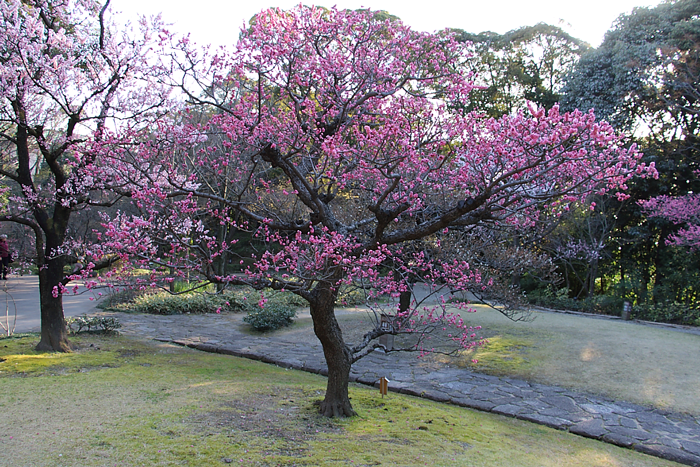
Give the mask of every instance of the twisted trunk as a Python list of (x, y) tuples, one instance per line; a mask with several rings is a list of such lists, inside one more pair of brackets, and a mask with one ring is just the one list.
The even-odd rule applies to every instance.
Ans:
[(350, 350), (343, 340), (342, 333), (335, 316), (334, 311), (335, 302), (337, 297), (337, 291), (331, 290), (330, 284), (320, 282), (314, 290), (310, 303), (310, 310), (314, 326), (314, 331), (322, 345), (328, 368), (328, 381), (325, 397), (320, 406), (320, 414), (329, 417), (343, 417), (356, 415), (351, 405), (348, 392), (349, 376), (352, 363), (352, 356)]

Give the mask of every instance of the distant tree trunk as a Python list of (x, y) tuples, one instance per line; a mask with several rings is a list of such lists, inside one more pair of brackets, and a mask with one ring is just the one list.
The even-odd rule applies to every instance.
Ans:
[[(411, 289), (413, 284), (406, 283), (408, 290), (400, 292), (399, 301), (399, 306), (398, 313), (402, 313), (406, 312), (409, 308), (412, 300), (412, 294)], [(394, 278), (397, 282), (401, 282), (401, 277), (397, 271), (393, 271)]]
[(662, 226), (658, 239), (656, 242), (656, 251), (653, 258), (654, 270), (652, 296), (654, 303), (663, 303), (664, 299), (668, 300), (670, 298), (664, 293), (668, 293), (662, 289), (664, 284), (665, 286), (666, 279), (665, 275), (666, 271), (664, 260), (667, 253), (666, 241), (672, 232), (667, 226)]
[[(218, 258), (218, 263), (215, 263), (217, 267), (215, 272), (221, 277), (225, 277), (227, 274), (228, 253), (227, 250), (221, 252)], [(219, 232), (218, 236), (219, 244), (228, 241), (228, 236), (229, 232), (228, 228), (225, 224), (221, 224), (219, 228)], [(225, 289), (226, 284), (222, 282), (218, 282), (216, 285), (216, 289), (217, 293), (222, 293)], [(220, 208), (223, 210), (223, 206)]]
[(337, 297), (337, 291), (332, 290), (329, 283), (319, 283), (312, 293), (313, 295), (310, 301), (310, 311), (314, 326), (314, 331), (322, 345), (328, 368), (328, 380), (326, 393), (320, 407), (320, 414), (329, 417), (343, 417), (356, 415), (350, 403), (348, 391), (349, 377), (352, 361), (350, 350), (343, 340), (342, 333), (335, 316), (334, 311), (335, 302)]
[(588, 285), (587, 296), (592, 298), (595, 294), (595, 285), (598, 274), (598, 261), (594, 259), (591, 263), (588, 276)]

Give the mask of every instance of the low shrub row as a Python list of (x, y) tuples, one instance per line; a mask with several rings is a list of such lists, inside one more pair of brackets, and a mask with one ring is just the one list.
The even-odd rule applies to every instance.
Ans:
[(624, 299), (611, 296), (603, 295), (582, 299), (575, 299), (559, 295), (537, 295), (533, 294), (528, 296), (528, 301), (532, 304), (549, 308), (567, 310), (599, 314), (613, 315), (620, 316), (623, 307)]
[[(163, 291), (122, 291), (107, 298), (101, 307), (108, 310), (163, 315), (220, 313), (225, 312), (244, 312), (248, 314), (243, 320), (257, 331), (267, 331), (274, 330), (292, 323), (298, 307), (306, 305), (305, 301), (293, 293), (268, 291), (262, 294), (246, 287), (242, 287), (220, 293), (200, 292), (173, 294)], [(260, 306), (261, 301), (264, 305)]]
[[(625, 302), (623, 298), (606, 295), (600, 295), (580, 300), (569, 298), (560, 294), (532, 294), (527, 298), (531, 304), (550, 308), (616, 316), (620, 316)], [(692, 305), (674, 302), (665, 302), (658, 304), (637, 304), (632, 306), (631, 313), (632, 319), (675, 324), (700, 326), (700, 308), (697, 304)]]
[(674, 302), (666, 302), (661, 304), (642, 304), (633, 306), (632, 311), (632, 317), (635, 319), (658, 322), (687, 325), (700, 326), (700, 308), (696, 304), (690, 305)]
[[(98, 306), (106, 310), (164, 315), (187, 314), (201, 314), (227, 312), (243, 312), (248, 313), (244, 320), (256, 331), (270, 331), (291, 324), (296, 314), (296, 309), (307, 305), (306, 301), (294, 294), (287, 292), (266, 291), (262, 293), (247, 287), (239, 287), (220, 293), (214, 293), (205, 288), (195, 292), (175, 294), (157, 290), (136, 290), (128, 289), (108, 295)], [(350, 287), (342, 287), (337, 303), (342, 306), (358, 305), (365, 302), (365, 296), (362, 290)]]

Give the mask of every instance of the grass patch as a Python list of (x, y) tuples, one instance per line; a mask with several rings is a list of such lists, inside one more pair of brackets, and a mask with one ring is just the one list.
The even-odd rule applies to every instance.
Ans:
[(4, 420), (0, 427), (0, 445), (6, 465), (60, 465), (64, 466), (159, 465), (333, 466), (338, 465), (469, 466), (670, 466), (675, 464), (627, 450), (522, 421), (396, 394), (381, 398), (375, 389), (351, 385), (351, 397), (359, 417), (335, 421), (318, 416), (315, 404), (322, 398), (326, 380), (322, 377), (232, 357), (204, 353), (167, 344), (96, 335), (81, 335), (73, 339), (81, 349), (71, 354), (42, 354), (32, 351), (39, 338), (0, 339), (1, 380), (0, 405)]
[(526, 372), (535, 365), (528, 351), (534, 344), (533, 340), (501, 335), (497, 335), (488, 338), (488, 343), (468, 351), (461, 352), (455, 363), (460, 366), (500, 376)]

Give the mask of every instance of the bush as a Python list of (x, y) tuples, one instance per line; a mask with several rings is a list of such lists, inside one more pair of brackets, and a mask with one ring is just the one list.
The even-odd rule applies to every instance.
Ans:
[(351, 306), (362, 305), (366, 303), (366, 298), (365, 291), (361, 288), (350, 285), (344, 285), (340, 288), (336, 304), (343, 306)]
[(656, 322), (660, 322), (685, 325), (691, 325), (700, 326), (700, 307), (674, 302), (666, 302), (661, 304), (645, 304), (635, 305), (632, 309), (632, 318), (637, 319)]
[[(548, 290), (528, 295), (528, 300), (532, 304), (556, 309), (578, 311), (616, 316), (620, 316), (625, 300), (620, 297), (605, 295), (599, 295), (581, 300), (570, 299), (561, 291), (554, 293)], [(637, 304), (632, 307), (632, 318), (647, 321), (686, 325), (700, 326), (700, 306), (667, 301), (661, 304)]]
[(244, 321), (252, 326), (254, 330), (263, 331), (274, 330), (292, 323), (296, 313), (296, 308), (307, 305), (306, 301), (300, 297), (289, 292), (264, 291), (262, 295), (266, 302), (265, 308), (261, 308), (257, 303), (262, 294), (247, 287), (240, 287), (218, 294), (195, 292), (174, 295), (164, 291), (123, 291), (111, 296), (103, 307), (114, 311), (133, 312), (162, 315), (219, 313), (224, 312), (247, 312), (248, 316), (244, 317)]
[(550, 288), (545, 290), (535, 290), (527, 295), (528, 302), (535, 305), (556, 309), (617, 316), (621, 314), (624, 301), (622, 298), (609, 295), (598, 295), (582, 299), (578, 299), (568, 298), (568, 289), (561, 289), (554, 291)]
[(132, 311), (143, 313), (163, 315), (186, 314), (200, 314), (243, 311), (248, 307), (241, 294), (230, 292), (221, 294), (189, 293), (178, 295), (173, 295), (167, 292), (160, 292), (155, 294), (143, 295), (135, 298), (128, 308)]
[(242, 320), (247, 323), (256, 331), (269, 331), (278, 329), (291, 324), (296, 314), (295, 308), (287, 304), (282, 303), (278, 300), (270, 300), (263, 307), (257, 306), (249, 310), (247, 314)]
[(70, 333), (75, 334), (82, 332), (91, 332), (96, 331), (108, 333), (116, 332), (116, 330), (122, 327), (121, 323), (115, 317), (100, 317), (96, 316), (90, 317), (84, 315), (82, 316), (65, 318), (65, 323)]
[(236, 312), (245, 311), (248, 307), (245, 297), (252, 293), (252, 289), (243, 288), (218, 294), (201, 292), (193, 292), (181, 294), (172, 294), (168, 292), (156, 289), (126, 289), (116, 293), (111, 293), (97, 306), (105, 310), (127, 312), (138, 312), (152, 314), (168, 315), (188, 313), (199, 314), (222, 312)]
[(109, 291), (107, 295), (100, 299), (96, 306), (97, 308), (109, 311), (127, 311), (128, 306), (136, 300), (136, 298), (150, 293), (156, 292), (151, 290), (131, 289), (126, 288), (119, 291), (120, 292)]

